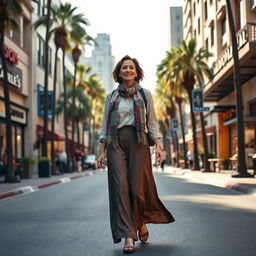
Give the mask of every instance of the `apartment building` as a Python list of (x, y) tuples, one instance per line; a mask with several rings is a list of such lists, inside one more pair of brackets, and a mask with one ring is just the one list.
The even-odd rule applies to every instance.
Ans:
[[(46, 0), (41, 0), (36, 3), (26, 0), (22, 1), (23, 14), (15, 20), (19, 26), (19, 31), (7, 31), (5, 39), (5, 48), (8, 64), (8, 73), (10, 90), (11, 112), (13, 139), (14, 158), (19, 159), (23, 156), (29, 156), (37, 159), (41, 153), (41, 145), (43, 133), (43, 100), (45, 60), (44, 46), (45, 40), (45, 29), (44, 25), (35, 30), (33, 23), (47, 10), (44, 7)], [(55, 143), (55, 149), (64, 149), (64, 127), (62, 114), (57, 118), (55, 128), (55, 134), (51, 134), (51, 120), (52, 110), (51, 105), (53, 97), (53, 79), (54, 65), (55, 45), (52, 37), (49, 42), (49, 60), (48, 64), (49, 70), (48, 84), (49, 94), (49, 108), (48, 115), (49, 119), (48, 126), (48, 151), (50, 157), (50, 138), (54, 135)], [(3, 72), (0, 58), (0, 161), (5, 153), (6, 144), (5, 131), (5, 117), (4, 98), (2, 81), (3, 79)], [(57, 92), (56, 99), (63, 91), (62, 54), (59, 50), (57, 65)], [(73, 74), (74, 70), (74, 65), (70, 53), (65, 56), (65, 69), (66, 74)], [(60, 0), (52, 0), (53, 4), (59, 4)], [(68, 137), (71, 138), (71, 127), (70, 125)], [(68, 141), (72, 143), (71, 139)]]
[[(212, 70), (213, 78), (209, 81), (205, 81), (204, 94), (204, 101), (214, 103), (214, 107), (208, 115), (216, 116), (216, 121), (213, 125), (213, 130), (216, 134), (216, 152), (219, 157), (226, 158), (236, 153), (237, 137), (235, 96), (233, 74), (233, 61), (231, 41), (231, 35), (229, 27), (227, 8), (225, 0), (186, 0), (184, 4), (183, 14), (184, 20), (184, 39), (196, 38), (199, 47), (204, 47), (212, 53), (214, 57), (209, 58), (208, 63)], [(256, 80), (255, 76), (256, 72), (256, 60), (255, 56), (256, 48), (256, 1), (242, 0), (231, 1), (239, 52), (239, 57), (241, 77), (241, 85), (243, 97), (243, 101), (246, 151), (248, 154), (256, 152), (256, 146), (255, 142), (256, 134), (256, 90), (255, 86)]]
[[(25, 145), (27, 142), (27, 134), (26, 132), (29, 126), (28, 118), (28, 114), (31, 110), (27, 102), (29, 97), (31, 84), (31, 54), (30, 50), (32, 46), (31, 37), (32, 39), (32, 31), (31, 27), (32, 21), (32, 14), (34, 9), (30, 1), (22, 1), (23, 14), (15, 19), (19, 27), (19, 31), (7, 31), (5, 35), (4, 50), (7, 59), (8, 73), (8, 78), (10, 97), (11, 108), (12, 132), (13, 153), (15, 158), (21, 158), (25, 153)], [(2, 61), (0, 57), (0, 160), (3, 159), (6, 148), (6, 136), (5, 115), (5, 111), (3, 87), (3, 74)]]

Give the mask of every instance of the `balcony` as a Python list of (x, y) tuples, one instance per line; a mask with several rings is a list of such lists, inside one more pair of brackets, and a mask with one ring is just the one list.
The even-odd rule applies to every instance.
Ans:
[[(212, 68), (212, 72), (213, 76), (212, 80), (207, 83), (204, 89), (204, 97), (205, 101), (218, 101), (224, 97), (229, 94), (234, 90), (233, 83), (233, 59), (232, 46), (230, 43), (220, 55), (217, 60), (213, 63)], [(248, 81), (256, 75), (256, 23), (247, 23), (237, 34), (237, 40), (239, 53), (240, 67), (241, 81), (241, 85)]]

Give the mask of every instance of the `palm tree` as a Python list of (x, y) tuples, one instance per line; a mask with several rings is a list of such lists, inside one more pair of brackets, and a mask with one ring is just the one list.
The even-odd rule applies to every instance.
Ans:
[[(173, 95), (171, 91), (171, 87), (167, 84), (166, 79), (163, 78), (159, 78), (156, 89), (156, 112), (158, 119), (159, 123), (163, 126), (164, 125), (166, 126), (166, 130), (171, 132), (174, 152), (178, 153), (177, 154), (178, 159), (179, 157), (177, 143), (177, 139), (176, 132), (171, 130), (170, 127), (170, 120), (175, 117), (175, 107)], [(165, 144), (166, 146), (165, 150), (168, 152), (168, 156), (171, 160), (170, 150), (169, 149), (167, 141)], [(162, 127), (163, 132), (165, 129)]]
[[(81, 49), (79, 48), (80, 46), (84, 49), (85, 44), (90, 45), (96, 44), (93, 38), (88, 35), (84, 29), (84, 28), (76, 26), (71, 32), (70, 34), (71, 38), (75, 45), (72, 50), (72, 56), (74, 63), (75, 69), (74, 67), (73, 87), (73, 101), (72, 99), (73, 104), (73, 108), (75, 108), (75, 91), (76, 81), (77, 65), (79, 61), (79, 59), (82, 53)], [(75, 152), (75, 145), (74, 141), (75, 127), (75, 118), (72, 118), (72, 151), (71, 149), (72, 155), (72, 168), (74, 171), (75, 167), (75, 156), (74, 158)]]
[(49, 38), (50, 34), (49, 33), (50, 26), (51, 10), (51, 0), (48, 0), (47, 3), (46, 23), (45, 45), (44, 49), (45, 49), (44, 57), (45, 55), (44, 64), (45, 71), (44, 76), (44, 83), (43, 108), (44, 109), (43, 114), (43, 134), (42, 151), (42, 155), (46, 157), (47, 157), (48, 153), (47, 151), (48, 133), (48, 110), (49, 106), (48, 93), (48, 81), (49, 67), (48, 62), (49, 64), (49, 46), (48, 48)]
[(4, 75), (3, 80), (4, 98), (5, 108), (6, 130), (6, 152), (7, 156), (6, 173), (6, 179), (5, 177), (6, 182), (15, 182), (16, 180), (15, 175), (15, 171), (13, 165), (13, 158), (12, 135), (11, 122), (10, 105), (10, 101), (8, 81), (7, 72), (7, 63), (6, 58), (4, 52), (4, 47), (5, 31), (8, 29), (14, 29), (19, 30), (18, 24), (14, 21), (16, 17), (22, 15), (22, 5), (21, 7), (22, 1), (20, 0), (14, 0), (12, 1), (0, 0), (0, 56), (2, 60), (3, 72)]
[[(56, 98), (56, 81), (57, 71), (56, 67), (57, 59), (57, 51), (62, 48), (63, 57), (62, 61), (63, 81), (63, 85), (64, 95), (66, 95), (66, 89), (65, 58), (65, 53), (67, 49), (68, 43), (67, 39), (69, 32), (76, 30), (81, 29), (82, 26), (87, 26), (89, 23), (87, 19), (85, 18), (83, 14), (75, 14), (77, 7), (73, 7), (70, 3), (61, 3), (58, 5), (53, 5), (51, 9), (52, 13), (52, 18), (50, 24), (51, 29), (50, 34), (54, 33), (54, 40), (56, 47), (55, 59), (55, 63), (54, 86), (54, 98)], [(69, 170), (70, 163), (70, 159), (68, 139), (66, 111), (64, 108), (64, 119), (65, 141), (65, 146), (67, 154), (67, 170)], [(35, 26), (37, 27), (41, 25), (46, 25), (46, 16), (42, 16), (36, 21)], [(51, 152), (52, 156), (52, 162), (55, 158), (54, 154), (54, 141), (52, 141), (52, 148)], [(54, 123), (55, 120), (55, 112), (54, 110), (52, 121)], [(52, 132), (54, 135), (54, 125), (52, 123)], [(55, 108), (55, 104), (53, 104), (53, 108)], [(66, 98), (66, 96), (63, 97)]]
[[(173, 64), (173, 76), (175, 76), (177, 80), (182, 79), (181, 83), (187, 91), (189, 99), (190, 108), (192, 125), (194, 148), (194, 170), (200, 170), (198, 155), (197, 139), (196, 132), (196, 126), (195, 115), (193, 111), (192, 92), (196, 83), (203, 84), (204, 76), (211, 77), (210, 69), (205, 61), (212, 55), (202, 47), (197, 52), (196, 43), (196, 39), (191, 39), (187, 44), (184, 40), (181, 46), (176, 51), (177, 56)], [(205, 159), (207, 156), (205, 153)]]
[(67, 121), (71, 121), (73, 117), (75, 118), (77, 125), (82, 121), (82, 122), (91, 116), (90, 104), (90, 100), (88, 96), (84, 93), (83, 89), (78, 87), (75, 88), (76, 99), (75, 108), (73, 106), (73, 88), (68, 86), (67, 91), (67, 96), (66, 107), (64, 106), (65, 102), (65, 98), (64, 93), (60, 94), (57, 105), (56, 110), (57, 115), (61, 114), (66, 108), (67, 114)]
[(233, 80), (234, 78), (234, 87), (236, 94), (236, 105), (237, 127), (237, 143), (238, 151), (237, 170), (239, 174), (237, 175), (233, 175), (233, 177), (246, 177), (250, 176), (247, 171), (247, 169), (245, 157), (245, 149), (244, 144), (245, 146), (244, 132), (243, 109), (243, 100), (241, 88), (240, 67), (239, 62), (238, 49), (235, 29), (232, 10), (230, 0), (226, 0), (228, 16), (232, 40), (232, 48), (234, 63)]
[(94, 154), (95, 144), (95, 139), (94, 141), (97, 125), (98, 127), (101, 122), (101, 118), (103, 110), (102, 106), (104, 105), (105, 95), (106, 93), (104, 88), (97, 74), (93, 74), (89, 76), (88, 80), (85, 81), (86, 86), (85, 89), (91, 99), (90, 104), (92, 112), (92, 116), (89, 120), (89, 151)]
[(187, 154), (187, 150), (185, 138), (185, 132), (183, 116), (182, 105), (187, 99), (187, 97), (185, 96), (181, 86), (178, 86), (173, 88), (174, 90), (175, 99), (178, 106), (179, 112), (181, 130), (183, 143), (183, 148), (184, 164), (184, 168), (188, 168)]

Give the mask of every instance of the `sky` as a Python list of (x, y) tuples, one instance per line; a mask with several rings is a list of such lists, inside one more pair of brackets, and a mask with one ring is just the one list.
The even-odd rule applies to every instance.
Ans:
[[(153, 93), (156, 82), (156, 67), (161, 61), (165, 57), (165, 53), (168, 49), (169, 45), (169, 6), (182, 6), (183, 0), (97, 0), (76, 0), (71, 3), (78, 8), (78, 12), (83, 12), (85, 16), (90, 22), (90, 26), (87, 30), (88, 34), (96, 38), (97, 33), (105, 33), (110, 34), (110, 39), (112, 47), (112, 53), (115, 57), (117, 63), (125, 54), (137, 58), (143, 68), (145, 77), (141, 84), (144, 87), (150, 89)], [(90, 55), (90, 49), (87, 49), (86, 56)]]

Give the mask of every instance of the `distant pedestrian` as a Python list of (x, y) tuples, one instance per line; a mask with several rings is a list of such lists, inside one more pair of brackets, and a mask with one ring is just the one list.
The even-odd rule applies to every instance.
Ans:
[(100, 154), (97, 162), (100, 168), (104, 168), (105, 152), (106, 148), (107, 152), (108, 178), (111, 228), (114, 243), (120, 243), (122, 238), (126, 238), (123, 249), (123, 253), (131, 253), (135, 251), (134, 242), (140, 239), (142, 243), (146, 243), (149, 235), (146, 223), (169, 223), (174, 221), (173, 217), (158, 198), (156, 187), (153, 176), (147, 133), (155, 143), (155, 150), (158, 166), (162, 161), (162, 149), (160, 143), (160, 137), (152, 97), (150, 91), (143, 88), (139, 85), (139, 81), (143, 79), (143, 72), (137, 60), (125, 55), (117, 64), (113, 72), (114, 80), (119, 83), (118, 88), (116, 89), (107, 96), (100, 140)]
[(66, 152), (61, 149), (59, 154), (58, 156), (59, 166), (59, 170), (62, 175), (65, 173), (66, 169), (67, 156)]
[(161, 168), (163, 172), (164, 170), (165, 165), (166, 163), (166, 151), (163, 151), (163, 160), (161, 164)]
[(194, 155), (192, 151), (188, 150), (187, 153), (187, 158), (189, 162), (189, 168), (192, 169), (193, 167)]

